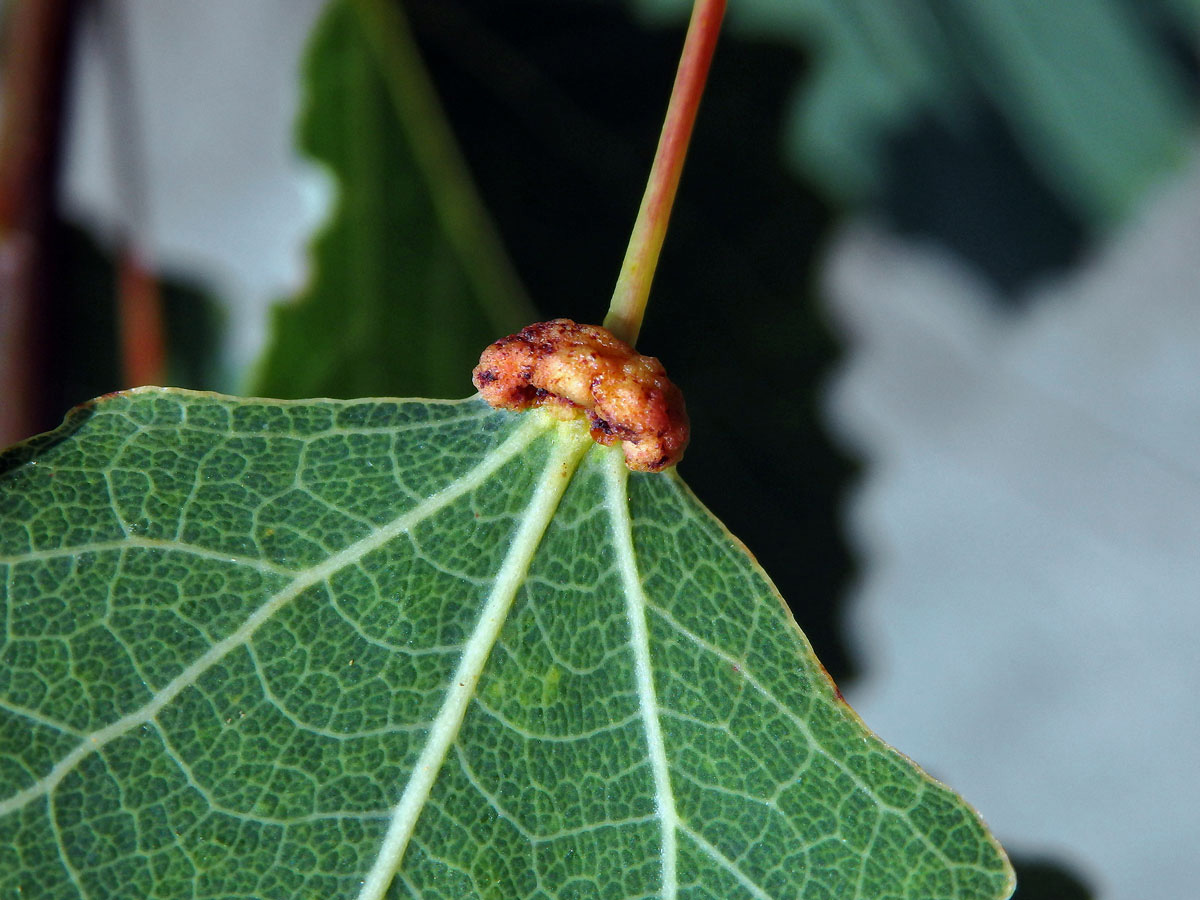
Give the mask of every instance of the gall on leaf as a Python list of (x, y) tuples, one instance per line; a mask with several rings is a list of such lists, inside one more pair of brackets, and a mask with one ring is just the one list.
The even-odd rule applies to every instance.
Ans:
[(659, 472), (680, 462), (689, 439), (689, 424), (682, 393), (667, 377), (658, 359), (640, 354), (601, 326), (579, 324), (569, 319), (556, 319), (531, 325), (486, 347), (472, 375), (473, 383), (490, 406), (519, 411), (538, 405), (559, 411), (565, 416), (586, 415), (592, 439), (606, 446), (620, 441), (629, 470)]

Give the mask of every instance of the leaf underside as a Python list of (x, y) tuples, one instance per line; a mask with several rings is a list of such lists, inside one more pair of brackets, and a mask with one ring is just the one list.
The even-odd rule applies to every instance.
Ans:
[(419, 898), (1004, 898), (1013, 880), (1002, 852), (967, 805), (869, 732), (839, 697), (763, 572), (675, 475), (630, 475), (618, 450), (591, 445), (580, 423), (494, 411), (480, 401), (259, 401), (148, 388), (96, 401), (56, 432), (0, 456), (0, 566), (5, 622), (0, 653), (0, 897), (339, 898), (379, 895)]

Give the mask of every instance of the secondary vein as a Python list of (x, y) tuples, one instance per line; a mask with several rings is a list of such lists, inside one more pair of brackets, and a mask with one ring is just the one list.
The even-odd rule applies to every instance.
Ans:
[(662, 878), (661, 900), (676, 900), (678, 889), (677, 862), (677, 830), (680, 824), (675, 805), (654, 683), (646, 611), (647, 602), (642, 586), (632, 539), (632, 529), (626, 489), (629, 474), (619, 453), (611, 453), (606, 474), (606, 503), (610, 517), (618, 567), (624, 589), (641, 717), (647, 740), (647, 749), (655, 790), (656, 805), (661, 832)]
[(324, 562), (300, 574), (251, 613), (238, 629), (213, 645), (171, 681), (160, 689), (141, 707), (104, 727), (87, 735), (45, 775), (28, 787), (0, 801), (0, 817), (20, 809), (36, 798), (50, 793), (83, 760), (114, 740), (148, 722), (184, 690), (197, 682), (202, 675), (242, 645), (281, 608), (307, 589), (331, 577), (337, 572), (361, 559), (479, 485), (544, 431), (545, 423), (529, 415), (527, 421), (481, 460), (475, 468), (437, 492), (413, 509), (330, 557)]
[(578, 463), (592, 443), (586, 434), (576, 428), (560, 428), (558, 440), (510, 546), (474, 629), (466, 643), (458, 666), (450, 681), (445, 698), (431, 726), (427, 740), (391, 816), (391, 820), (380, 849), (358, 895), (358, 900), (381, 900), (398, 871), (417, 823), (465, 716), (468, 704), (474, 696), (478, 680), (497, 640), (517, 591), (524, 582), (528, 568)]
[(757, 884), (746, 875), (732, 860), (702, 837), (699, 833), (686, 826), (682, 826), (689, 839), (695, 842), (705, 854), (727, 871), (741, 886), (757, 900), (771, 900), (770, 896)]

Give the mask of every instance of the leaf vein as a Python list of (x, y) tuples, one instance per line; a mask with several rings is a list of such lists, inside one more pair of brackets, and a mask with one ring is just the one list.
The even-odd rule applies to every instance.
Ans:
[(141, 707), (87, 736), (36, 783), (0, 801), (0, 817), (20, 809), (36, 798), (50, 793), (83, 760), (117, 738), (153, 719), (166, 705), (236, 648), (245, 644), (254, 633), (282, 607), (304, 591), (403, 533), (480, 484), (545, 430), (544, 421), (530, 415), (500, 446), (493, 449), (470, 471), (429, 497), (424, 504), (399, 516), (370, 535), (357, 541), (319, 565), (297, 576), (292, 582), (276, 592), (246, 618), (239, 628), (212, 646), (166, 685), (157, 691), (152, 699)]
[(58, 732), (79, 738), (83, 737), (84, 733), (73, 727), (45, 716), (38, 711), (21, 705), (11, 703), (4, 698), (0, 698), (0, 709), (29, 720), (36, 724)]
[(660, 822), (662, 866), (662, 900), (675, 900), (678, 894), (677, 859), (677, 831), (679, 824), (654, 683), (646, 610), (648, 602), (642, 587), (633, 541), (627, 493), (629, 472), (620, 453), (614, 450), (609, 452), (606, 459), (605, 502), (609, 513), (618, 566), (626, 599), (626, 607), (639, 703), (655, 791), (656, 806)]
[(541, 741), (551, 743), (568, 743), (591, 739), (604, 734), (619, 730), (641, 719), (640, 711), (633, 713), (623, 719), (592, 729), (570, 734), (555, 735), (546, 733), (535, 733), (514, 723), (497, 710), (489, 706), (480, 697), (475, 697), (474, 702), (480, 711), (520, 737), (533, 741)]
[(453, 749), (457, 761), (464, 776), (468, 782), (495, 811), (502, 818), (507, 822), (527, 841), (531, 844), (536, 844), (540, 840), (537, 834), (526, 827), (512, 811), (494, 794), (485, 787), (472, 766), (461, 746), (455, 743)]
[(55, 811), (49, 803), (47, 818), (61, 861), (70, 881), (78, 893), (79, 900), (86, 900), (88, 895), (70, 858)]
[(757, 900), (773, 900), (767, 892), (751, 879), (731, 860), (717, 848), (706, 840), (697, 832), (685, 823), (681, 823), (679, 827), (697, 846), (701, 851), (729, 873), (744, 888)]
[(281, 716), (297, 728), (310, 734), (338, 741), (354, 740), (395, 734), (424, 732), (427, 728), (426, 723), (419, 722), (400, 724), (391, 723), (375, 728), (340, 732), (327, 729), (307, 721), (294, 714), (291, 708), (271, 687), (252, 642), (248, 642), (246, 648), (252, 660), (265, 699), (271, 703)]
[[(738, 666), (745, 681), (788, 718), (813, 746), (824, 747), (804, 720), (777, 698), (774, 694), (755, 678), (751, 670), (744, 664), (716, 646), (709, 643), (676, 620), (664, 609), (651, 605), (652, 609), (673, 629), (696, 644), (699, 648), (715, 655), (728, 664)], [(887, 803), (878, 793), (841, 759), (826, 750), (825, 757), (830, 763), (877, 803), (902, 813), (907, 811)], [(912, 826), (912, 833), (928, 850), (948, 867), (952, 868), (956, 866), (945, 854), (924, 832)]]
[[(429, 730), (429, 736), (396, 805), (386, 835), (358, 896), (359, 900), (378, 900), (384, 895), (399, 868), (419, 818), (460, 727), (480, 677), (539, 544), (580, 459), (591, 443), (590, 437), (571, 427), (572, 423), (564, 423), (557, 428), (557, 439), (533, 496), (524, 513), (472, 633), (465, 645), (460, 662), (449, 684), (444, 701)], [(539, 431), (545, 429), (546, 418), (529, 416)]]
[(288, 826), (319, 821), (350, 819), (355, 821), (386, 818), (388, 810), (343, 810), (311, 813), (295, 816), (272, 816), (231, 807), (218, 801), (212, 796), (210, 788), (204, 785), (178, 751), (162, 723), (155, 719), (153, 723), (170, 759), (179, 769), (188, 785), (202, 798), (212, 811), (228, 815), (237, 819), (270, 825)]
[(122, 552), (141, 549), (183, 554), (255, 570), (261, 573), (287, 578), (296, 577), (297, 570), (287, 568), (260, 558), (218, 551), (169, 539), (161, 539), (130, 535), (128, 538), (49, 549), (28, 551), (24, 553), (0, 557), (0, 564), (18, 565), (31, 562), (50, 561), (62, 558), (72, 558), (91, 553)]

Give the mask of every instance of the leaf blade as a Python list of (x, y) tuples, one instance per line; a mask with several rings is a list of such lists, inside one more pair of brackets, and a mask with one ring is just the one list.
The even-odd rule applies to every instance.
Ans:
[[(791, 838), (776, 829), (773, 842), (760, 841), (755, 867), (766, 868), (807, 842), (818, 848), (844, 826), (811, 813), (825, 804), (820, 794), (805, 797), (803, 772), (788, 761), (809, 756), (825, 784), (839, 784), (850, 799), (864, 792), (886, 809), (910, 805), (914, 823), (906, 829), (897, 815), (880, 816), (880, 825), (895, 833), (904, 832), (926, 846), (925, 858), (944, 854), (935, 841), (920, 833), (953, 794), (871, 733), (842, 699), (765, 573), (676, 476), (660, 480), (630, 479), (631, 521), (642, 522), (643, 536), (635, 540), (647, 582), (656, 626), (654, 644), (672, 663), (659, 667), (659, 694), (683, 727), (700, 712), (720, 722), (722, 711), (738, 734), (757, 736), (753, 754), (730, 747), (725, 772), (761, 771), (757, 780), (747, 780), (748, 795), (760, 801), (768, 786), (779, 793), (776, 804), (793, 818)], [(955, 887), (964, 896), (1007, 896), (1015, 885), (1006, 858), (975, 813), (957, 798), (946, 808), (956, 827), (974, 836), (962, 843), (978, 855), (979, 871), (972, 875), (968, 862), (945, 860), (947, 867), (965, 866)], [(693, 514), (678, 517), (698, 533), (693, 540), (709, 548), (694, 559), (725, 559), (733, 572), (714, 591), (696, 566), (692, 578), (669, 557), (686, 560), (690, 555), (662, 540), (660, 518), (673, 504)], [(681, 806), (681, 819), (693, 832), (692, 839), (719, 849), (721, 841), (706, 839), (700, 822), (719, 822), (721, 806), (695, 787)], [(833, 896), (887, 896), (898, 887), (877, 874), (868, 882), (868, 860), (863, 857), (861, 893), (852, 878), (845, 879), (844, 862), (826, 872)], [(690, 651), (676, 649), (681, 640), (719, 662), (717, 678), (697, 664)], [(688, 729), (680, 726), (674, 747), (676, 760), (687, 760)], [(759, 699), (740, 711), (735, 700), (745, 683)], [(701, 782), (704, 773), (676, 766), (693, 783)], [(706, 685), (704, 697), (699, 697), (688, 682)], [(841, 761), (847, 747), (867, 748)], [(718, 711), (711, 707), (719, 697), (726, 705)], [(821, 854), (813, 851), (808, 864), (812, 867)], [(730, 847), (749, 847), (744, 837)], [(750, 602), (754, 595), (769, 602)]]
[(581, 425), (490, 410), (479, 401), (247, 401), (161, 389), (103, 399), (62, 433), (0, 460), (0, 548), (7, 628), (0, 654), (0, 835), (17, 855), (0, 874), (0, 890), (47, 896), (179, 896), (202, 889), (216, 895), (368, 897), (391, 891), (414, 896), (820, 897), (999, 897), (1011, 886), (1005, 858), (970, 809), (869, 733), (839, 698), (763, 573), (674, 475), (629, 475), (614, 449), (591, 446)]
[(466, 643), (443, 704), (430, 728), (430, 733), (395, 809), (381, 848), (359, 894), (359, 900), (378, 900), (387, 890), (400, 866), (411, 836), (451, 746), (455, 740), (484, 665), (491, 653), (514, 597), (579, 460), (588, 445), (577, 431), (570, 440), (560, 440), (553, 455), (549, 459), (529, 505), (526, 515), (514, 537), (472, 634)]

